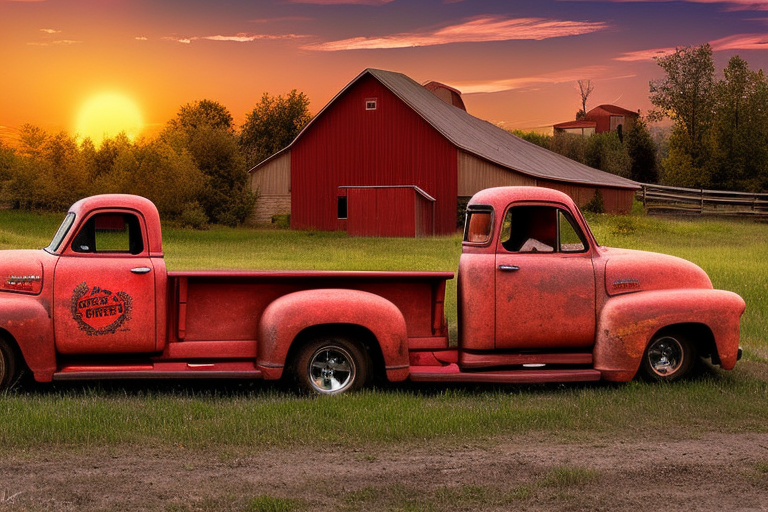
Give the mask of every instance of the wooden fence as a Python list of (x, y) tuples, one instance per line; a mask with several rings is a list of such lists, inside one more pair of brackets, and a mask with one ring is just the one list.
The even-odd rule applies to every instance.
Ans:
[(693, 189), (654, 185), (642, 185), (642, 191), (638, 193), (638, 199), (642, 200), (645, 210), (652, 213), (674, 212), (703, 215), (734, 215), (768, 217), (768, 194), (718, 191), (699, 189)]

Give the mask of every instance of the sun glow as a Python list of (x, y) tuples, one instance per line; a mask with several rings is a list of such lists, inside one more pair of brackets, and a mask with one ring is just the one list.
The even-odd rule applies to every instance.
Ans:
[(97, 147), (104, 139), (114, 137), (123, 131), (132, 142), (140, 133), (144, 126), (141, 111), (135, 102), (122, 94), (110, 93), (104, 93), (88, 99), (81, 107), (78, 114), (76, 124), (76, 131), (83, 139), (90, 138)]

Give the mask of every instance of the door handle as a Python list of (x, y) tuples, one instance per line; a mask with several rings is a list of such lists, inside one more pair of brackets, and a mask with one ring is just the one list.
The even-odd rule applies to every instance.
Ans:
[(131, 272), (135, 274), (145, 274), (151, 272), (151, 268), (147, 267), (137, 267), (131, 269)]
[(509, 272), (513, 272), (521, 269), (517, 266), (509, 265), (499, 265), (498, 269), (501, 271)]

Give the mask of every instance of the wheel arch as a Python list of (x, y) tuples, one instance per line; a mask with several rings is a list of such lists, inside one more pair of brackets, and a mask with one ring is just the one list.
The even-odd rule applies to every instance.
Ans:
[(720, 290), (692, 289), (688, 290), (667, 290), (642, 292), (611, 298), (600, 312), (596, 340), (593, 353), (595, 369), (601, 371), (604, 379), (611, 381), (630, 381), (637, 372), (648, 343), (659, 334), (677, 329), (685, 329), (687, 335), (696, 337), (693, 341), (702, 354), (710, 356), (725, 369), (732, 369), (737, 360), (739, 337), (739, 320), (744, 310), (744, 301), (736, 294)]
[(375, 365), (379, 360), (388, 380), (394, 381), (407, 379), (409, 368), (409, 361), (406, 322), (400, 310), (391, 302), (373, 293), (346, 289), (316, 289), (290, 293), (275, 300), (266, 308), (259, 323), (258, 332), (257, 365), (266, 380), (280, 379), (293, 349), (299, 346), (295, 342), (306, 343), (314, 333), (330, 334), (332, 329), (339, 329), (347, 334), (359, 334), (370, 346), (370, 356)]
[(51, 381), (56, 368), (56, 354), (53, 335), (53, 323), (47, 306), (36, 297), (14, 296), (4, 297), (0, 304), (0, 332), (9, 345), (13, 346), (20, 363), (24, 367), (30, 370), (38, 382), (47, 382)]

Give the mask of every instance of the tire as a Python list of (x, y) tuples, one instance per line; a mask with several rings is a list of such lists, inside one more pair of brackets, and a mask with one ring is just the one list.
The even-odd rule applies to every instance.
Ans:
[(335, 395), (359, 390), (367, 383), (370, 371), (370, 359), (365, 351), (357, 344), (345, 338), (337, 337), (324, 337), (315, 340), (305, 345), (299, 350), (295, 362), (293, 374), (300, 391), (308, 394), (327, 395)]
[(10, 344), (4, 339), (0, 338), (0, 392), (10, 387), (16, 380), (18, 367), (14, 351)]
[(695, 365), (697, 357), (695, 346), (685, 337), (678, 333), (656, 335), (648, 345), (644, 353), (641, 365), (641, 370), (644, 377), (651, 381), (670, 382), (679, 380), (690, 374)]

